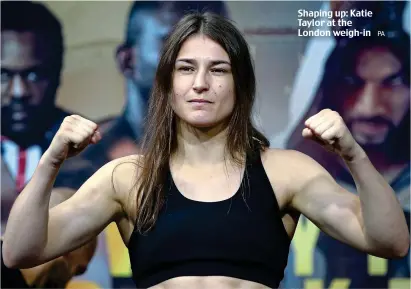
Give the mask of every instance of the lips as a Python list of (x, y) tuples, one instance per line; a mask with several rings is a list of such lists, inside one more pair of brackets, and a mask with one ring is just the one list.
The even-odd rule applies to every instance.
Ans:
[(12, 119), (15, 121), (21, 121), (26, 118), (27, 118), (27, 114), (25, 112), (21, 111), (17, 111), (12, 114)]
[(193, 100), (189, 100), (188, 102), (193, 103), (212, 103), (211, 101), (203, 99), (191, 99)]

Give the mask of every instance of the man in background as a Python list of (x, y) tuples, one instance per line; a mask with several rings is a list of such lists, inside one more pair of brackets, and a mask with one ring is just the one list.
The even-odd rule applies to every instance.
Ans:
[[(287, 148), (301, 151), (311, 156), (326, 168), (338, 182), (352, 192), (357, 192), (352, 178), (343, 163), (329, 154), (320, 151), (319, 147), (305, 141), (301, 136), (301, 130), (304, 125), (303, 120), (309, 115), (315, 114), (325, 108), (330, 108), (340, 113), (358, 143), (362, 146), (377, 169), (387, 180), (396, 192), (408, 221), (410, 216), (410, 65), (410, 37), (404, 30), (386, 30), (387, 37), (360, 37), (338, 42), (328, 58), (324, 68), (324, 72), (320, 87), (310, 107), (297, 126), (287, 143)], [(368, 256), (320, 232), (317, 242), (314, 264), (315, 278), (323, 278), (325, 288), (329, 287), (333, 280), (344, 278), (349, 280), (349, 288), (388, 288), (391, 277), (409, 279), (410, 275), (409, 255), (401, 259), (388, 261), (387, 272), (381, 275), (374, 275), (369, 272)]]
[(58, 19), (42, 4), (28, 1), (15, 2), (1, 1), (1, 8), (1, 139), (2, 183), (2, 233), (13, 202), (33, 173), (42, 154), (49, 145), (61, 122), (69, 113), (57, 107), (55, 103), (57, 90), (59, 86), (63, 60), (64, 46), (62, 28)]
[[(60, 22), (46, 6), (38, 2), (24, 1), (1, 1), (1, 222), (1, 232), (5, 230), (10, 210), (17, 196), (31, 177), (43, 153), (48, 147), (64, 118), (71, 113), (59, 108), (56, 104), (56, 98), (60, 82), (63, 67), (64, 47), (63, 30)], [(91, 262), (87, 273), (82, 276), (104, 287), (110, 286), (108, 262), (98, 262), (99, 256)], [(85, 162), (77, 164), (78, 172), (87, 174), (90, 165)], [(106, 247), (100, 242), (97, 251), (106, 251), (100, 249)]]

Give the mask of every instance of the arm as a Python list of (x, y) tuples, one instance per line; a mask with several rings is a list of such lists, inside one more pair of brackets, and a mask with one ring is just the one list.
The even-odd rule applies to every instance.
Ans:
[(408, 228), (403, 211), (392, 188), (372, 165), (365, 152), (355, 140), (339, 114), (329, 109), (325, 109), (305, 121), (305, 127), (302, 132), (303, 137), (317, 142), (326, 149), (339, 155), (344, 161), (350, 170), (358, 191), (359, 197), (347, 191), (337, 184), (327, 171), (311, 159), (295, 152), (291, 158), (295, 159), (298, 165), (295, 169), (297, 173), (295, 179), (291, 184), (292, 198), (292, 206), (305, 215), (315, 223), (326, 233), (339, 240), (368, 253), (381, 257), (402, 257), (406, 255), (410, 244)]
[[(90, 144), (97, 143), (101, 138), (96, 124), (79, 116), (73, 115), (65, 118), (49, 147), (42, 157), (32, 178), (18, 197), (12, 208), (4, 237), (3, 255), (6, 266), (23, 268), (32, 267), (58, 257), (83, 245), (97, 235), (111, 222), (124, 215), (121, 192), (129, 192), (129, 188), (123, 188), (124, 179), (126, 175), (122, 172), (114, 174), (114, 169), (122, 159), (115, 160), (105, 165), (83, 184), (71, 198), (49, 210), (51, 191), (60, 167), (68, 157), (77, 155)], [(129, 173), (133, 171), (128, 168)]]
[(86, 182), (71, 198), (49, 210), (50, 194), (58, 169), (50, 163), (46, 153), (42, 158), (32, 178), (15, 202), (11, 211), (4, 237), (3, 255), (6, 266), (13, 267), (26, 268), (35, 266), (46, 262), (82, 246), (96, 236), (111, 222), (122, 216), (123, 212), (118, 194), (113, 191), (113, 186), (111, 182), (113, 170), (117, 163), (113, 161), (103, 167)]
[(367, 157), (351, 162), (346, 162), (351, 171), (358, 190), (359, 196), (352, 193), (339, 186), (327, 171), (311, 158), (295, 151), (290, 151), (290, 158), (295, 160), (293, 172), (296, 172), (291, 183), (292, 197), (291, 206), (302, 213), (320, 228), (324, 232), (340, 241), (367, 253), (384, 258), (401, 257), (406, 256), (409, 246), (409, 234), (404, 214), (392, 189), (375, 169)]

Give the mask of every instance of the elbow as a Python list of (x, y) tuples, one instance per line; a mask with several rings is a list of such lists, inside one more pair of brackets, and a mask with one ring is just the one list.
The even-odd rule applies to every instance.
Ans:
[(401, 238), (399, 238), (388, 247), (383, 248), (385, 249), (378, 250), (379, 252), (380, 257), (386, 258), (389, 259), (400, 259), (405, 257), (408, 255), (410, 247), (410, 239), (408, 233), (405, 237)]
[(405, 236), (401, 242), (398, 242), (398, 244), (396, 244), (394, 251), (395, 258), (403, 258), (407, 256), (410, 248), (410, 236), (408, 232), (405, 235)]
[(5, 266), (11, 269), (24, 269), (33, 267), (37, 265), (38, 256), (26, 255), (21, 251), (15, 250), (5, 243), (3, 243), (2, 250), (2, 255), (3, 261)]
[(3, 262), (5, 265), (7, 267), (11, 269), (17, 269), (19, 268), (21, 264), (19, 261), (19, 259), (9, 247), (5, 244), (3, 244), (2, 249), (2, 256)]
[(398, 234), (394, 234), (397, 236), (385, 240), (384, 242), (373, 240), (373, 242), (368, 242), (369, 246), (368, 247), (368, 253), (377, 257), (388, 259), (398, 259), (406, 257), (408, 255), (410, 247), (410, 235), (408, 230), (403, 230), (405, 231)]

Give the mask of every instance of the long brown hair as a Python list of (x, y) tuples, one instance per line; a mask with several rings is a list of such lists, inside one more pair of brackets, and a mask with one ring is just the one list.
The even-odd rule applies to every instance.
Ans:
[(175, 116), (170, 103), (172, 92), (172, 78), (176, 59), (183, 42), (193, 35), (198, 34), (205, 35), (222, 46), (230, 58), (235, 86), (235, 105), (228, 124), (228, 132), (226, 148), (229, 154), (235, 162), (240, 163), (242, 159), (238, 156), (250, 155), (269, 146), (269, 142), (266, 137), (255, 128), (252, 123), (252, 112), (255, 96), (256, 84), (254, 70), (248, 45), (238, 29), (227, 18), (207, 12), (188, 14), (179, 21), (165, 42), (157, 70), (155, 81), (150, 98), (142, 145), (142, 160), (139, 165), (141, 169), (136, 183), (137, 189), (135, 212), (136, 228), (140, 233), (146, 232), (154, 226), (165, 199), (165, 187), (170, 158), (177, 148), (177, 140), (175, 124)]

